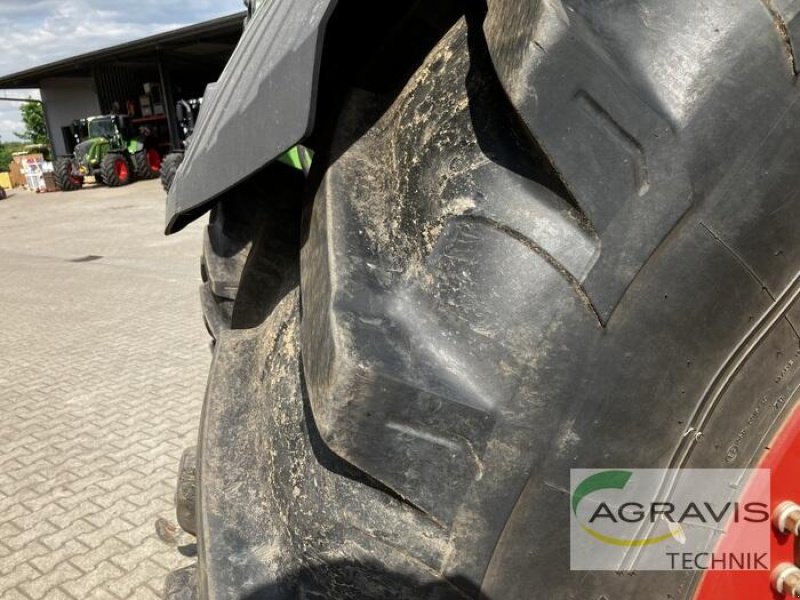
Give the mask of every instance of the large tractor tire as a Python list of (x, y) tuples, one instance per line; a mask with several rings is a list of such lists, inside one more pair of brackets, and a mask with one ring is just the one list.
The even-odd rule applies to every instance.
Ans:
[(163, 188), (165, 192), (169, 192), (172, 182), (179, 167), (183, 160), (184, 154), (183, 152), (171, 152), (165, 156), (161, 164), (160, 173), (160, 177)]
[(159, 176), (162, 165), (162, 161), (159, 152), (154, 148), (148, 148), (131, 154), (131, 160), (135, 176), (139, 179), (152, 179)]
[[(276, 264), (273, 255), (278, 247), (283, 253), (286, 242), (280, 241), (287, 235), (281, 228), (290, 226), (290, 235), (296, 247), (296, 232), (290, 224), (274, 221), (275, 211), (282, 205), (297, 206), (286, 197), (302, 184), (304, 178), (300, 173), (283, 165), (278, 165), (270, 171), (266, 186), (269, 191), (270, 204), (266, 204), (260, 189), (251, 185), (240, 191), (236, 197), (216, 206), (210, 214), (209, 223), (204, 232), (201, 262), (201, 302), (206, 326), (213, 340), (218, 340), (221, 334), (233, 327), (242, 328), (263, 321), (266, 309), (262, 305), (279, 278), (281, 266)], [(246, 283), (240, 280), (254, 247), (258, 248), (248, 269), (250, 274)], [(274, 219), (271, 223), (264, 223), (268, 216)]]
[[(253, 201), (240, 209), (267, 211), (243, 268), (227, 331), (219, 331), (198, 440), (198, 584), (203, 598), (290, 598), (691, 599), (702, 579), (696, 571), (640, 573), (570, 571), (569, 496), (571, 467), (749, 467), (770, 456), (770, 443), (797, 405), (800, 374), (800, 114), (793, 48), (773, 4), (746, 0), (615, 3), (568, 0), (538, 3), (492, 0), (487, 14), (469, 14), (446, 34), (395, 98), (385, 106), (366, 91), (348, 94), (327, 148), (319, 148), (307, 189), (273, 165), (240, 190)], [(726, 585), (701, 599), (739, 598), (734, 573)], [(229, 238), (248, 222), (224, 220)], [(762, 597), (772, 598), (766, 572)]]
[(126, 185), (130, 183), (132, 179), (131, 165), (123, 154), (119, 153), (107, 153), (101, 161), (101, 175), (103, 183), (111, 187), (116, 187)]
[(64, 157), (57, 159), (54, 165), (54, 172), (57, 185), (63, 191), (74, 191), (80, 189), (83, 184), (83, 177), (75, 173), (74, 162), (71, 158)]

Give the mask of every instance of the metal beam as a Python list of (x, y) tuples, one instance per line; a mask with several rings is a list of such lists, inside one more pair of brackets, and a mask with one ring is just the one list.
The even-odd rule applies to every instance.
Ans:
[(175, 101), (173, 96), (172, 83), (169, 70), (164, 65), (160, 52), (158, 55), (158, 69), (161, 88), (162, 100), (167, 120), (171, 148), (175, 149), (179, 147), (180, 143)]

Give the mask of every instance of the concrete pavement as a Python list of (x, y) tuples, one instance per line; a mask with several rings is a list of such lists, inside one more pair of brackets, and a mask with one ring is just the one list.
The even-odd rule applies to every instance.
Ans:
[(14, 192), (0, 203), (0, 599), (159, 598), (166, 571), (192, 562), (155, 535), (154, 521), (160, 516), (174, 521), (173, 499), (176, 471), (183, 447), (194, 444), (210, 355), (197, 295), (202, 224), (196, 224), (173, 237), (163, 237), (164, 196), (157, 179), (119, 188), (98, 187), (77, 192), (41, 194)]

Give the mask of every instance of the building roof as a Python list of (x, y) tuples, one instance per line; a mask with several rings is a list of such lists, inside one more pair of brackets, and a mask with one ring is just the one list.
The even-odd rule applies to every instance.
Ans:
[(54, 77), (85, 76), (91, 74), (92, 67), (102, 64), (133, 64), (141, 65), (151, 63), (159, 54), (164, 60), (179, 61), (183, 58), (196, 59), (205, 55), (219, 55), (221, 50), (232, 50), (241, 34), (245, 12), (235, 14), (170, 31), (67, 58), (0, 77), (0, 89), (21, 88), (37, 88), (41, 80)]

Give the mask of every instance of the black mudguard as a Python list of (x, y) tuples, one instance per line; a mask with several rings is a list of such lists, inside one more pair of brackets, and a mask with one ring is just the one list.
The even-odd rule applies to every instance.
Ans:
[(176, 232), (208, 210), (214, 199), (270, 162), (304, 138), (313, 129), (316, 104), (317, 80), (326, 25), (337, 0), (273, 0), (254, 15), (221, 76), (212, 98), (204, 104), (192, 141), (168, 195), (166, 215), (166, 234)]

